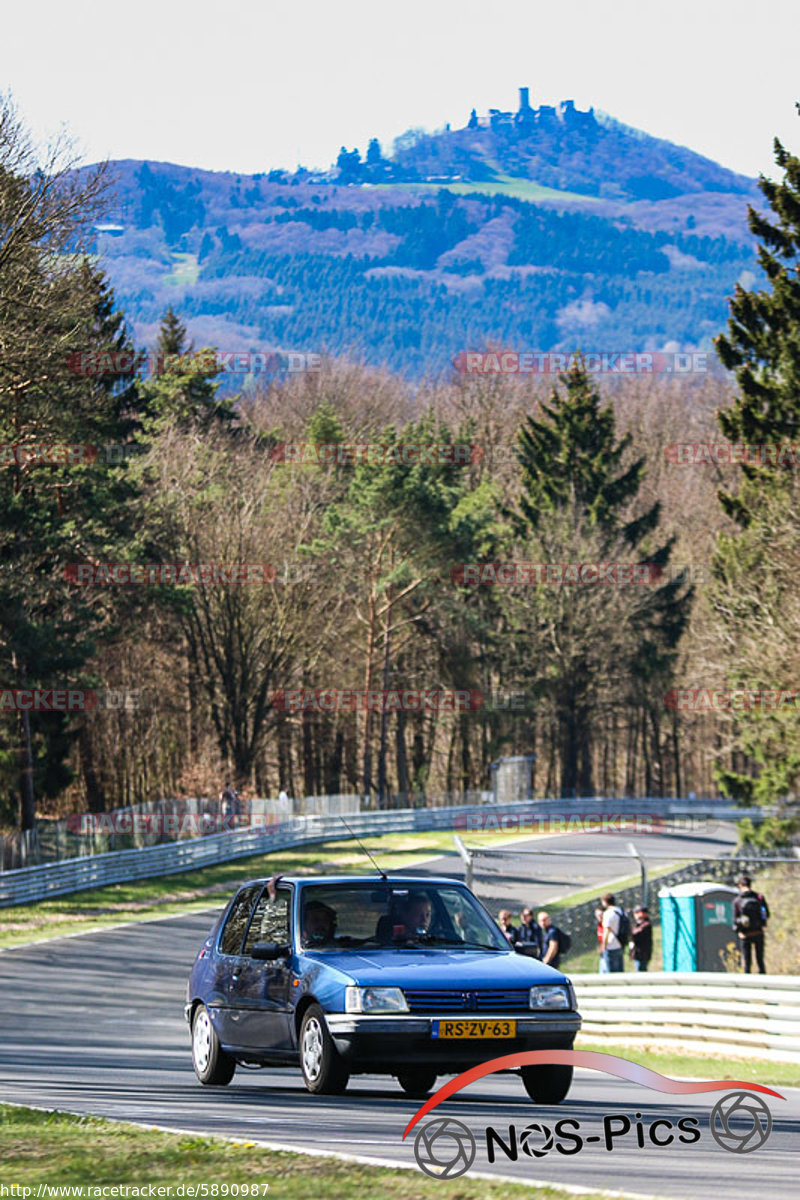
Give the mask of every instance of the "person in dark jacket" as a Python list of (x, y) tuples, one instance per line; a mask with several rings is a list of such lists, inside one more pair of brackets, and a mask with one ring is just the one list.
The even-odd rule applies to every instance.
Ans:
[(645, 906), (638, 906), (633, 909), (634, 921), (630, 938), (630, 955), (636, 971), (646, 972), (652, 955), (653, 933), (648, 910)]
[(739, 895), (733, 904), (734, 929), (736, 929), (744, 973), (751, 973), (753, 950), (755, 954), (759, 972), (765, 974), (764, 945), (764, 933), (770, 910), (764, 897), (752, 889), (751, 878), (747, 875), (743, 875), (738, 879)]
[(542, 931), (534, 918), (534, 913), (528, 906), (521, 911), (521, 923), (517, 930), (515, 947), (522, 953), (532, 957), (541, 958), (544, 947), (544, 940)]
[(561, 953), (561, 931), (554, 925), (550, 916), (545, 910), (538, 913), (538, 923), (542, 931), (544, 945), (543, 962), (555, 968), (559, 968)]
[(512, 914), (508, 909), (501, 909), (498, 914), (498, 924), (501, 930), (511, 945), (513, 946), (518, 937), (518, 929), (513, 925)]

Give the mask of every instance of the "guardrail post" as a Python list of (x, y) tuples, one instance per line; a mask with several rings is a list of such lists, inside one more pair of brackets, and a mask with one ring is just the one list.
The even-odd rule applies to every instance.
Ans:
[(460, 837), (454, 833), (453, 838), (457, 851), (459, 855), (465, 863), (465, 881), (467, 886), (472, 890), (473, 884), (473, 856), (470, 850), (464, 844)]
[(641, 897), (640, 902), (644, 907), (648, 907), (648, 890), (647, 871), (645, 859), (638, 851), (633, 842), (628, 842), (627, 846), (632, 855), (638, 859), (640, 867), (641, 879)]

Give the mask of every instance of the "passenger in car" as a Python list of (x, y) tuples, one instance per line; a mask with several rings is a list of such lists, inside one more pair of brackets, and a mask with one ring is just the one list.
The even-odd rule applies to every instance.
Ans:
[(303, 945), (307, 947), (316, 948), (332, 942), (335, 936), (336, 922), (336, 911), (321, 901), (312, 900), (305, 907), (303, 917)]

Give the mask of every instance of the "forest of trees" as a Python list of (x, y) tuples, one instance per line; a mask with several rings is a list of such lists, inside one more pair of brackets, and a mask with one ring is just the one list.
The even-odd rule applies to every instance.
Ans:
[[(142, 200), (135, 214), (141, 233), (126, 233), (110, 250), (109, 270), (120, 279), (121, 302), (139, 322), (156, 323), (167, 305), (153, 269), (156, 258), (130, 254), (137, 236), (154, 237), (154, 226), (174, 253), (197, 253), (199, 280), (176, 298), (185, 321), (214, 319), (218, 328), (259, 331), (253, 345), (308, 347), (337, 357), (346, 356), (417, 379), (447, 371), (454, 355), (487, 343), (544, 350), (578, 344), (585, 351), (677, 342), (682, 346), (708, 345), (726, 317), (725, 297), (745, 271), (758, 272), (752, 245), (724, 236), (699, 236), (687, 230), (644, 231), (585, 212), (561, 213), (510, 197), (459, 197), (444, 189), (420, 202), (392, 203), (388, 192), (374, 208), (362, 192), (314, 193), (315, 205), (287, 195), (226, 216), (229, 222), (191, 228), (198, 218), (198, 185), (177, 186), (141, 168)], [(591, 319), (573, 321), (570, 307), (590, 300)]]
[[(797, 710), (689, 711), (668, 701), (675, 689), (748, 688), (796, 690), (800, 615), (792, 568), (799, 558), (797, 467), (681, 466), (667, 450), (678, 442), (798, 443), (800, 368), (800, 162), (775, 144), (782, 181), (763, 185), (772, 217), (750, 215), (767, 287), (758, 292), (737, 288), (719, 351), (728, 376), (597, 378), (578, 367), (560, 379), (454, 375), (411, 384), (397, 375), (329, 358), (319, 370), (268, 382), (239, 397), (221, 394), (215, 367), (187, 356), (186, 313), (163, 313), (158, 349), (166, 366), (146, 378), (122, 372), (119, 356), (136, 351), (102, 269), (86, 253), (89, 231), (104, 203), (105, 173), (74, 175), (55, 156), (41, 167), (11, 106), (0, 111), (0, 444), (0, 823), (31, 829), (38, 814), (108, 808), (167, 796), (215, 794), (226, 777), (250, 795), (362, 792), (377, 806), (412, 793), (487, 787), (489, 763), (502, 754), (533, 753), (538, 796), (730, 794), (763, 802), (794, 802), (800, 763)], [(648, 585), (550, 584), (475, 585), (464, 581), (463, 565), (497, 563), (646, 565)], [(261, 583), (75, 584), (77, 567), (110, 564), (270, 564)], [(345, 690), (469, 694), (470, 704), (327, 706), (317, 693)], [(21, 689), (86, 689), (118, 700), (81, 711), (33, 711), (14, 702)], [(396, 449), (361, 461), (287, 461), (284, 443), (321, 447), (364, 445)], [(357, 334), (363, 318), (363, 297), (342, 287), (340, 320)], [(79, 375), (69, 365), (84, 352), (107, 354), (101, 374)], [(435, 313), (423, 297), (409, 298), (418, 340)], [(41, 447), (96, 446), (97, 453), (69, 463)], [(432, 461), (406, 462), (399, 446), (445, 447)], [(309, 268), (301, 257), (285, 262), (286, 276)], [(445, 449), (479, 447), (465, 463)], [(435, 233), (422, 222), (418, 246)]]

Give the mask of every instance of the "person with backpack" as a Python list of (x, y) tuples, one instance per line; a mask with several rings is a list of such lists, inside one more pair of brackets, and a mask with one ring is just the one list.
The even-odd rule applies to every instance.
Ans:
[(600, 898), (603, 911), (603, 934), (602, 951), (609, 973), (624, 972), (624, 948), (630, 939), (630, 921), (622, 907), (616, 905), (615, 895), (607, 893)]
[(534, 919), (533, 910), (527, 905), (522, 911), (520, 917), (520, 924), (516, 931), (514, 942), (515, 948), (518, 952), (528, 956), (541, 959), (543, 955), (545, 946), (542, 931)]
[(769, 916), (769, 909), (764, 896), (752, 890), (751, 879), (748, 875), (743, 875), (738, 879), (739, 894), (733, 905), (734, 926), (738, 939), (744, 973), (751, 973), (752, 957), (754, 950), (759, 972), (765, 975), (764, 946), (764, 933)]
[(537, 922), (542, 932), (544, 951), (542, 958), (542, 962), (555, 968), (559, 967), (561, 957), (569, 951), (572, 943), (570, 935), (553, 924), (552, 920), (547, 912), (542, 911), (537, 914)]

